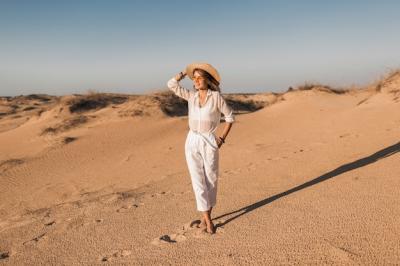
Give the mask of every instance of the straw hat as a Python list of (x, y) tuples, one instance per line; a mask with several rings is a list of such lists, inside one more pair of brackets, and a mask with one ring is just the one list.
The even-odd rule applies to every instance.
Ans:
[(214, 78), (219, 84), (221, 79), (218, 72), (212, 65), (204, 62), (194, 62), (196, 63), (189, 64), (186, 68), (186, 72), (190, 79), (193, 79), (193, 73), (194, 69), (198, 68), (203, 70), (207, 72), (212, 76), (214, 77)]

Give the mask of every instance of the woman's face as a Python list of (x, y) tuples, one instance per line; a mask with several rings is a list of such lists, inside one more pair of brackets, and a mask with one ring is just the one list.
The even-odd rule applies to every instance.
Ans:
[(202, 77), (198, 71), (194, 71), (193, 78), (194, 85), (196, 89), (202, 90), (203, 89), (207, 89), (207, 87), (206, 82), (204, 77)]

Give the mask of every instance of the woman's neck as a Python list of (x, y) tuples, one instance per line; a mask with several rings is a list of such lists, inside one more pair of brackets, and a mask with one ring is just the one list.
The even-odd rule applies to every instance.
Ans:
[(199, 90), (199, 94), (201, 97), (205, 97), (207, 94), (208, 89), (200, 90), (199, 88), (198, 92)]

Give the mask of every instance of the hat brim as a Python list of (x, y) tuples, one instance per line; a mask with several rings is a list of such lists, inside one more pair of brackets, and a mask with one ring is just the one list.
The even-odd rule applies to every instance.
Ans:
[(201, 69), (209, 73), (216, 81), (220, 83), (221, 79), (219, 74), (217, 70), (214, 67), (207, 63), (203, 63), (197, 62), (198, 63), (193, 63), (188, 65), (186, 68), (186, 72), (189, 78), (193, 80), (193, 72), (195, 68)]

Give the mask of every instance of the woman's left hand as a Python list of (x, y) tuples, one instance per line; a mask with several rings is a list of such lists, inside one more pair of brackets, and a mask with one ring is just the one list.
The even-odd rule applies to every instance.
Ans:
[(215, 136), (215, 138), (219, 149), (221, 147), (223, 143), (221, 139), (219, 137)]

